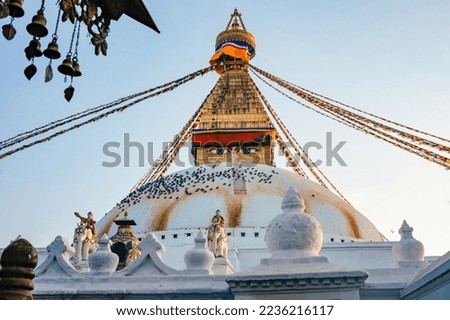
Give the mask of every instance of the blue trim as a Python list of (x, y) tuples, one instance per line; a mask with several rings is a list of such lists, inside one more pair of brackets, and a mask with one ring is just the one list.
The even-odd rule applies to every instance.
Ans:
[(230, 44), (230, 43), (242, 48), (246, 48), (250, 54), (251, 55), (253, 55), (255, 53), (255, 49), (249, 44), (245, 42), (236, 40), (229, 40), (220, 44), (216, 47), (216, 52), (220, 51), (224, 45)]

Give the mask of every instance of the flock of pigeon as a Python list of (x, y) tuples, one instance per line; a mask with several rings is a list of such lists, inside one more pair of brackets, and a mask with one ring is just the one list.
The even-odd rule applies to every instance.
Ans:
[(190, 196), (199, 193), (207, 193), (222, 188), (233, 188), (233, 181), (241, 179), (246, 183), (268, 184), (272, 184), (272, 177), (279, 173), (273, 169), (268, 173), (258, 170), (258, 168), (253, 166), (234, 168), (234, 167), (216, 170), (217, 165), (202, 165), (193, 170), (186, 170), (170, 174), (147, 184), (132, 192), (117, 205), (122, 212), (129, 207), (137, 204), (146, 199), (157, 199), (176, 200), (183, 196)]

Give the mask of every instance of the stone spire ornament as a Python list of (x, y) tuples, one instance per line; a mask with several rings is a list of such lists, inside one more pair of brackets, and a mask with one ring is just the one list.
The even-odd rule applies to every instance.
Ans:
[(99, 241), (99, 248), (93, 253), (89, 257), (89, 266), (91, 275), (96, 276), (111, 276), (116, 269), (119, 262), (119, 258), (117, 254), (111, 252), (111, 241), (105, 233)]
[(394, 266), (408, 268), (417, 268), (426, 266), (427, 264), (424, 260), (424, 245), (419, 241), (414, 238), (412, 234), (413, 228), (404, 220), (398, 232), (401, 236), (401, 240), (396, 244), (392, 247)]
[(311, 215), (304, 212), (305, 206), (303, 199), (297, 191), (291, 186), (286, 193), (282, 201), (282, 213), (274, 218), (270, 223), (266, 232), (265, 241), (268, 249), (271, 253), (273, 257), (316, 257), (321, 248), (323, 241), (323, 232), (320, 224), (317, 219)]
[(286, 193), (282, 201), (281, 210), (282, 208), (283, 213), (300, 211), (304, 213), (305, 208), (305, 204), (303, 199), (299, 193), (291, 186)]
[(260, 260), (260, 264), (248, 270), (243, 274), (237, 274), (226, 279), (235, 298), (236, 299), (271, 299), (282, 291), (281, 299), (327, 299), (359, 299), (359, 289), (367, 278), (369, 274), (360, 270), (353, 270), (329, 262), (327, 258), (319, 255), (323, 240), (323, 233), (320, 223), (310, 214), (304, 212), (305, 204), (300, 194), (291, 186), (286, 193), (281, 204), (282, 213), (273, 218), (268, 226), (265, 238), (266, 244), (271, 256)]
[(195, 244), (193, 249), (187, 251), (184, 256), (184, 260), (187, 267), (185, 271), (186, 274), (212, 274), (211, 269), (214, 263), (215, 258), (213, 253), (207, 249), (205, 236), (200, 229), (197, 235), (194, 240)]

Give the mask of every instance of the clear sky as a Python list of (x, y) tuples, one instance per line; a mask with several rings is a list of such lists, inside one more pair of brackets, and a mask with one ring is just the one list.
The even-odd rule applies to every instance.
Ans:
[[(170, 81), (207, 66), (214, 49), (215, 38), (225, 27), (235, 6), (242, 14), (246, 28), (256, 36), (257, 52), (252, 64), (301, 86), (351, 105), (441, 136), (450, 137), (450, 92), (448, 86), (450, 78), (450, 1), (391, 0), (381, 1), (250, 1), (199, 1), (163, 1), (145, 0), (161, 32), (158, 34), (126, 17), (111, 24), (108, 57), (96, 56), (84, 29), (80, 38), (79, 59), (83, 76), (74, 81), (75, 95), (70, 104), (63, 99), (63, 91), (68, 85), (55, 69), (61, 60), (53, 62), (55, 77), (50, 83), (44, 83), (44, 70), (49, 60), (43, 57), (36, 60), (38, 72), (30, 82), (24, 77), (23, 70), (29, 63), (22, 52), (31, 38), (24, 29), (38, 9), (39, 2), (25, 1), (26, 16), (15, 21), (18, 36), (10, 42), (0, 38), (0, 141), (54, 120)], [(0, 247), (4, 247), (19, 234), (37, 246), (47, 246), (58, 234), (70, 239), (77, 221), (72, 212), (93, 212), (97, 220), (118, 203), (149, 167), (139, 167), (137, 154), (131, 157), (131, 167), (104, 168), (101, 163), (109, 160), (102, 152), (103, 144), (112, 141), (122, 143), (126, 132), (133, 141), (154, 143), (157, 155), (163, 142), (171, 140), (201, 103), (218, 79), (218, 75), (211, 73), (168, 94), (148, 100), (122, 113), (117, 114), (0, 161)], [(404, 218), (414, 229), (414, 236), (424, 243), (427, 255), (442, 255), (450, 249), (450, 173), (441, 167), (305, 109), (260, 83), (260, 88), (300, 143), (315, 141), (325, 144), (326, 132), (332, 132), (334, 142), (347, 141), (340, 154), (348, 165), (321, 166), (322, 170), (359, 211), (369, 218), (389, 240), (399, 240), (397, 232)], [(61, 25), (59, 43), (63, 56), (67, 51), (71, 31), (68, 22)], [(56, 15), (54, 1), (47, 1), (46, 14), (52, 32)], [(41, 40), (44, 49), (50, 40), (49, 36)], [(312, 158), (324, 158), (324, 153), (315, 152)], [(1, 19), (1, 25), (8, 23), (8, 19)]]

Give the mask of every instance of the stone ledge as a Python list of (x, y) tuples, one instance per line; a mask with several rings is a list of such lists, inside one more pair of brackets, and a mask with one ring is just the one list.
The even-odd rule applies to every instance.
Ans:
[(360, 271), (356, 271), (352, 272), (330, 273), (301, 274), (259, 275), (255, 276), (249, 275), (244, 275), (229, 277), (225, 279), (233, 292), (242, 291), (266, 291), (269, 289), (279, 290), (281, 289), (286, 290), (321, 289), (337, 288), (360, 287), (368, 277), (367, 273)]

